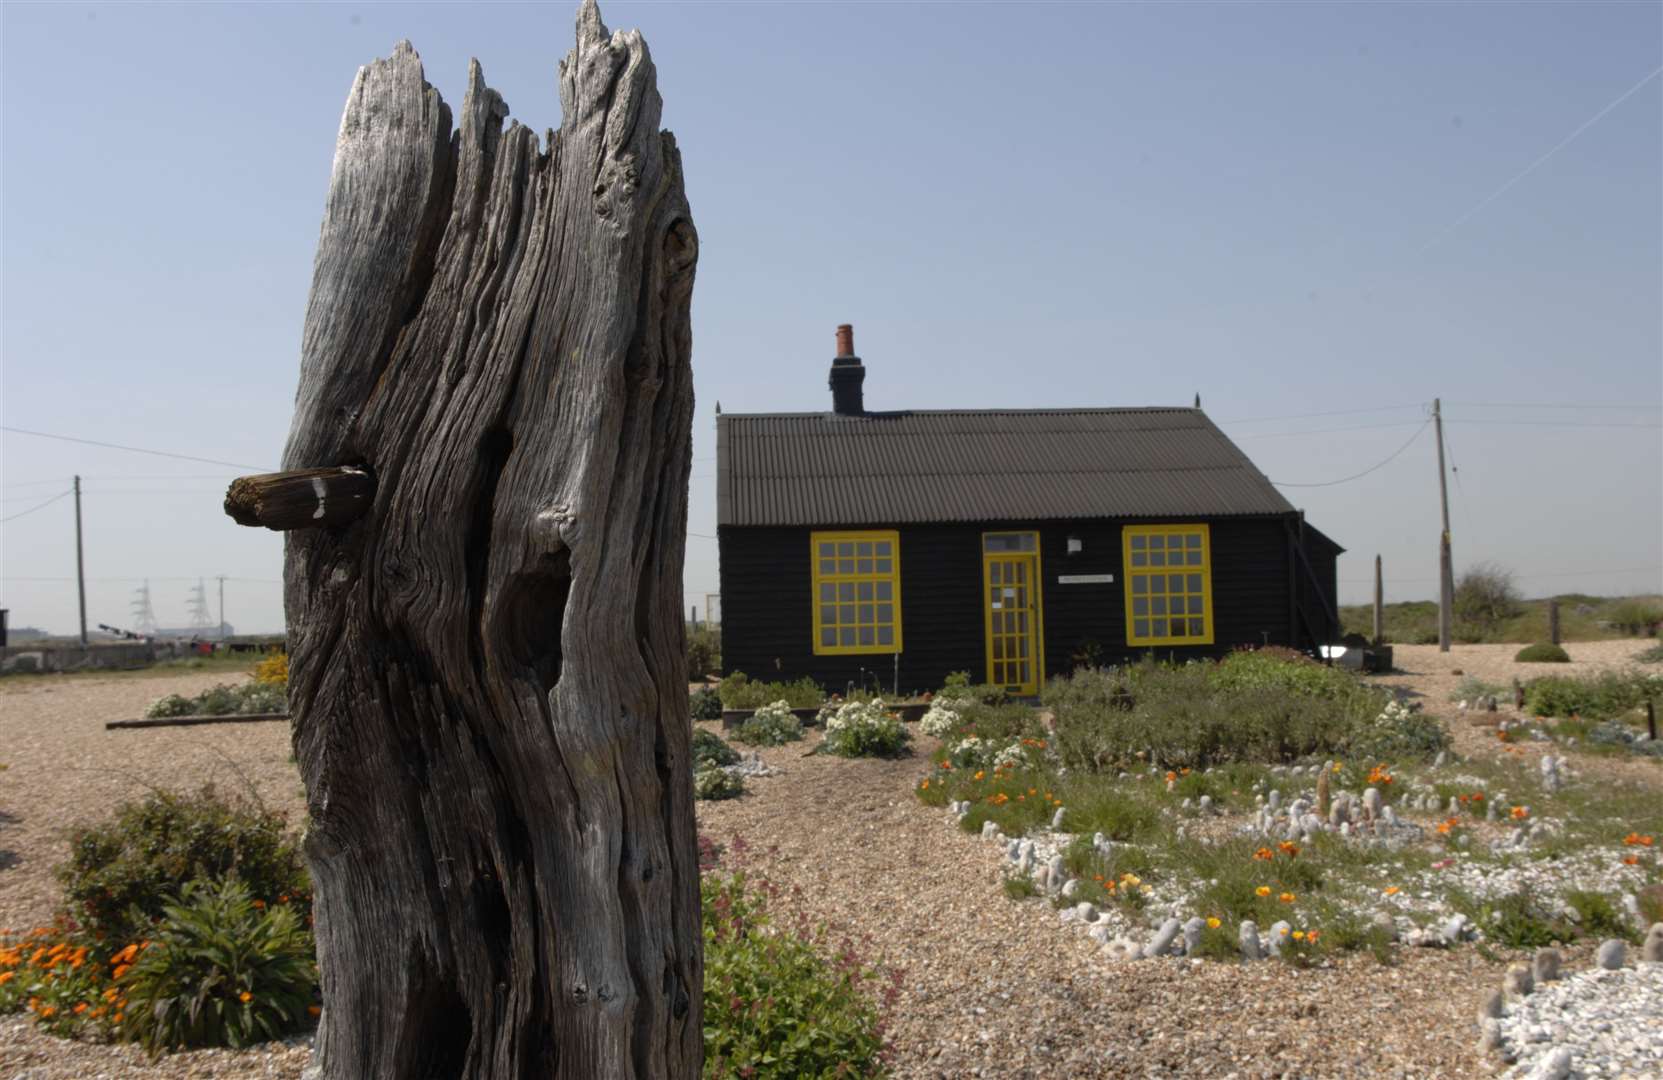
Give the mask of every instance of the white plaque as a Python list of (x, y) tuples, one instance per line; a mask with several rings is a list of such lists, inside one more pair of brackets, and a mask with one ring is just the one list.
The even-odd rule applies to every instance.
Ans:
[(1105, 584), (1114, 582), (1114, 574), (1066, 574), (1058, 575), (1058, 584)]

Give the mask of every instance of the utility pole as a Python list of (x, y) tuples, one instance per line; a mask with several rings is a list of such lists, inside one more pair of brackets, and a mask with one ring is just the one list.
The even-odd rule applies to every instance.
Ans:
[(1378, 553), (1375, 562), (1372, 635), (1374, 647), (1379, 647), (1383, 642), (1384, 627), (1383, 604), (1383, 587), (1382, 558)]
[(1440, 399), (1434, 398), (1433, 417), (1437, 442), (1438, 467), (1442, 522), (1442, 528), (1439, 551), (1440, 569), (1439, 641), (1440, 652), (1448, 652), (1451, 646), (1454, 593), (1449, 513), (1445, 456)]
[(219, 611), (218, 638), (223, 641), (226, 636), (226, 628), (224, 602), (224, 584), (227, 577), (222, 574), (217, 576), (218, 586), (218, 605)]
[(82, 522), (80, 478), (77, 474), (73, 480), (75, 509), (77, 573), (79, 613), (79, 642), (84, 646), (88, 644), (85, 592), (84, 563), (82, 537)]

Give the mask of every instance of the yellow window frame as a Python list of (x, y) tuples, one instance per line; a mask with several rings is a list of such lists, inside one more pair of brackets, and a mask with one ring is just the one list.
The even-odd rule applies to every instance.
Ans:
[[(1204, 524), (1131, 525), (1123, 528), (1123, 569), (1127, 644), (1135, 646), (1185, 645), (1212, 645), (1215, 639), (1214, 606), (1211, 584), (1211, 550), (1209, 525)], [(1154, 591), (1140, 594), (1134, 590), (1137, 577), (1152, 578), (1155, 574), (1168, 575), (1176, 572), (1186, 575), (1201, 574), (1202, 634), (1171, 634), (1169, 621), (1168, 633), (1159, 636), (1151, 632), (1141, 635), (1136, 632), (1137, 619), (1171, 618), (1170, 614), (1159, 616), (1153, 614), (1135, 615), (1133, 602), (1140, 596), (1154, 597)], [(1147, 565), (1140, 567), (1133, 566), (1134, 537), (1160, 537), (1165, 551), (1166, 538), (1173, 535), (1199, 535), (1200, 566), (1187, 562), (1181, 567)], [(1192, 595), (1187, 587), (1181, 595)], [(1186, 613), (1185, 620), (1193, 620), (1193, 616)]]
[[(897, 530), (813, 531), (810, 538), (810, 561), (812, 581), (812, 608), (811, 639), (814, 655), (891, 654), (903, 651), (902, 592), (899, 535)], [(827, 604), (822, 587), (828, 585), (839, 591), (846, 585), (853, 586), (857, 594), (851, 601), (836, 597), (828, 603), (839, 610), (832, 623), (821, 619)], [(841, 548), (832, 557), (833, 566), (828, 568), (821, 552), (821, 544), (856, 545), (856, 553), (846, 559), (840, 556)], [(882, 560), (877, 554), (877, 544), (889, 543), (890, 570), (884, 572), (874, 569)], [(862, 570), (858, 544), (873, 544), (872, 569)], [(857, 642), (846, 645), (841, 643), (841, 633), (845, 626), (854, 629)], [(872, 644), (859, 644), (860, 629), (870, 626), (874, 632)], [(823, 644), (822, 630), (832, 628), (839, 638), (839, 644)], [(883, 604), (892, 604), (892, 620), (877, 620), (876, 614)], [(841, 620), (842, 611), (851, 606), (856, 609), (856, 619), (848, 624)], [(858, 617), (862, 608), (869, 605), (875, 610), (871, 622)], [(873, 586), (870, 600), (859, 598), (859, 589), (864, 584)], [(893, 639), (891, 643), (880, 643), (881, 628), (889, 628)], [(846, 573), (841, 566), (852, 558), (856, 565)], [(890, 599), (879, 599), (886, 583)]]

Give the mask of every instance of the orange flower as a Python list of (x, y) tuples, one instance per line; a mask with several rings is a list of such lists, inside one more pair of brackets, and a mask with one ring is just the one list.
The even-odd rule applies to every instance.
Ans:
[(267, 906), (265, 901), (262, 899), (255, 899), (253, 902), (253, 906), (257, 909), (263, 910)]
[(252, 1000), (253, 996), (251, 992), (244, 990), (239, 995), (239, 999), (242, 1003), (247, 1004)]
[(1274, 859), (1274, 854), (1269, 848), (1261, 847), (1254, 852), (1253, 859), (1263, 861), (1269, 861)]
[(983, 770), (978, 770), (974, 775), (974, 779), (977, 781), (981, 781), (984, 777), (985, 773)]
[(119, 980), (131, 967), (131, 964), (122, 964), (115, 967), (112, 977)]
[[(1638, 866), (1640, 859), (1636, 856), (1631, 855), (1623, 858), (1621, 863), (1631, 866)], [(5, 975), (0, 975), (0, 982), (2, 982), (12, 974), (8, 973)]]
[(1256, 895), (1262, 898), (1269, 896), (1272, 890), (1269, 886), (1262, 886), (1256, 887), (1255, 891)]
[(1286, 903), (1290, 903), (1294, 902), (1296, 898), (1295, 894), (1288, 892), (1279, 893), (1279, 901)]
[(317, 1005), (309, 1005), (307, 1010), (310, 1016), (317, 1017), (321, 1014), (321, 1008)]
[(1281, 852), (1291, 857), (1295, 857), (1299, 854), (1299, 849), (1297, 845), (1290, 841), (1283, 841), (1278, 846)]
[(926, 779), (922, 781), (920, 786), (920, 790), (927, 790), (930, 785), (930, 781)]
[(1168, 783), (1172, 783), (1176, 781), (1177, 777), (1177, 773), (1169, 770), (1165, 773), (1165, 778)]
[(1315, 930), (1311, 930), (1307, 932), (1307, 940), (1314, 943), (1319, 939), (1319, 931)]
[(1400, 887), (1393, 885), (1385, 888), (1384, 893), (1387, 896), (1393, 896), (1400, 892)]
[(0, 974), (0, 985), (2, 985), (13, 978), (17, 972), (14, 971), (7, 971)]
[(1511, 811), (1511, 817), (1516, 820), (1521, 820), (1527, 818), (1529, 814), (1528, 808), (1521, 806), (1514, 806)]
[(77, 1015), (81, 1014), (87, 1011), (89, 1007), (88, 1003), (84, 1002), (80, 1002), (73, 1007), (73, 1013)]

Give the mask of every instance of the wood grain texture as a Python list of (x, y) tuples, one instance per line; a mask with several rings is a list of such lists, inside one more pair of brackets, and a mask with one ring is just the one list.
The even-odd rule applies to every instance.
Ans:
[(327, 1078), (695, 1077), (701, 1060), (701, 938), (680, 602), (692, 414), (689, 311), (697, 249), (674, 138), (658, 129), (661, 107), (652, 60), (637, 32), (608, 33), (593, 2), (584, 4), (559, 79), (563, 124), (544, 141), (516, 122), (473, 62), (458, 127), (407, 43), (359, 72), (343, 116), (305, 323), (301, 380), (284, 469), (365, 464), (378, 480), (372, 508), (345, 528), (288, 532), (285, 574), (295, 751), (305, 783), (325, 1006), (317, 1050)]
[(375, 488), (373, 476), (364, 468), (348, 466), (326, 469), (306, 469), (241, 477), (229, 484), (223, 508), (239, 525), (262, 526), (275, 531), (343, 525), (363, 515), (372, 505)]

